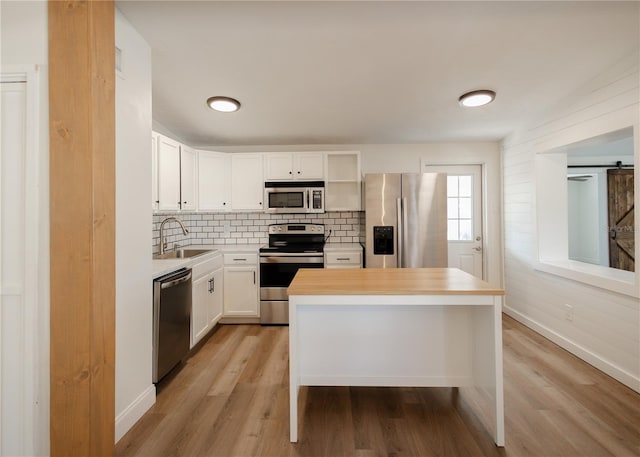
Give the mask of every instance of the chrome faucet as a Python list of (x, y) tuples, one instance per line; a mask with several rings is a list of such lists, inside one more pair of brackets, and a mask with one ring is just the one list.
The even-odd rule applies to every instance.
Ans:
[(159, 231), (160, 233), (160, 241), (159, 252), (161, 255), (164, 254), (167, 244), (164, 234), (164, 225), (168, 222), (173, 220), (179, 224), (182, 229), (184, 235), (187, 235), (189, 232), (184, 225), (182, 221), (175, 217), (171, 216), (166, 218), (161, 222)]

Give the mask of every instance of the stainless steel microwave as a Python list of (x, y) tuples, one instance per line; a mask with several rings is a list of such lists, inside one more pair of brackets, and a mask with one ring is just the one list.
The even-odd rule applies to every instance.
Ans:
[(264, 199), (266, 212), (275, 213), (324, 213), (325, 196), (324, 191), (324, 181), (310, 181), (306, 182), (294, 181), (277, 182), (265, 181)]

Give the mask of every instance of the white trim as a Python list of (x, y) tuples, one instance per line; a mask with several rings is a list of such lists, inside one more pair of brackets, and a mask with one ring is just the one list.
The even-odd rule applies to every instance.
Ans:
[(589, 350), (575, 343), (569, 339), (512, 308), (504, 304), (504, 313), (525, 325), (556, 344), (607, 374), (635, 391), (640, 393), (640, 377), (634, 375), (615, 365)]
[(640, 288), (637, 287), (635, 281), (635, 273), (617, 269), (595, 265), (568, 259), (570, 260), (540, 260), (532, 264), (536, 270), (551, 274), (624, 295), (635, 297), (640, 297)]
[(43, 358), (48, 359), (49, 345), (48, 336), (43, 336), (39, 329), (42, 317), (39, 266), (41, 251), (40, 242), (41, 207), (40, 194), (42, 176), (40, 170), (42, 165), (41, 146), (40, 99), (42, 95), (41, 80), (39, 67), (35, 65), (3, 65), (0, 69), (0, 81), (4, 84), (21, 83), (25, 84), (25, 153), (23, 167), (24, 217), (25, 243), (23, 247), (24, 262), (23, 285), (3, 285), (3, 294), (23, 294), (22, 342), (24, 363), (21, 374), (25, 384), (24, 393), (21, 400), (23, 412), (21, 427), (22, 433), (22, 450), (25, 456), (40, 454), (48, 448), (49, 433), (47, 424), (49, 411), (48, 399), (42, 398), (40, 384), (49, 382), (49, 372), (41, 370)]
[(150, 385), (147, 389), (140, 394), (125, 410), (116, 417), (115, 424), (115, 443), (117, 443), (136, 422), (155, 404), (156, 398), (156, 390), (154, 385)]

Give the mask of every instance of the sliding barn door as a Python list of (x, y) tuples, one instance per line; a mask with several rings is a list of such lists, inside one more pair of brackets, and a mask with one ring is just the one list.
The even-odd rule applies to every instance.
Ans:
[(634, 227), (634, 169), (611, 169), (607, 171), (608, 193), (609, 250), (610, 267), (630, 271), (635, 271), (635, 244), (634, 240), (635, 234)]

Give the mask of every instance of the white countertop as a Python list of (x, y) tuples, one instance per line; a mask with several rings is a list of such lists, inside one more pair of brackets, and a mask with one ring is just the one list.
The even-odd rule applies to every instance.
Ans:
[(245, 244), (241, 245), (197, 245), (181, 246), (182, 249), (211, 249), (208, 253), (194, 257), (177, 259), (152, 259), (152, 279), (154, 279), (182, 268), (192, 267), (191, 266), (215, 255), (220, 255), (225, 253), (238, 252), (257, 252), (262, 244)]
[[(251, 252), (257, 253), (259, 249), (264, 244), (242, 244), (240, 245), (198, 245), (180, 246), (184, 249), (210, 249), (210, 252), (202, 255), (190, 258), (172, 259), (154, 259), (152, 262), (152, 279), (154, 279), (182, 268), (188, 268), (216, 254), (232, 253)], [(324, 249), (325, 252), (333, 252), (361, 250), (362, 246), (358, 243), (326, 243)]]

